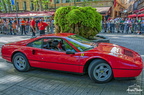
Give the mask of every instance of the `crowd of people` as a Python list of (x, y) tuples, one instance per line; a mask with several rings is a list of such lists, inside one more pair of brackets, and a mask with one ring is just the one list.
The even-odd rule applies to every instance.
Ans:
[(17, 34), (23, 35), (27, 35), (30, 31), (32, 35), (32, 37), (35, 37), (37, 32), (38, 33), (39, 33), (40, 36), (45, 34), (45, 30), (49, 33), (54, 33), (54, 22), (53, 17), (50, 17), (46, 19), (42, 17), (37, 18), (33, 17), (31, 18), (1, 18), (0, 21), (0, 33), (8, 35), (19, 35)]
[[(50, 17), (46, 19), (42, 17), (38, 18), (37, 18), (31, 17), (33, 18), (6, 18), (0, 19), (0, 33), (10, 35), (16, 35), (18, 34), (23, 35), (27, 35), (30, 31), (32, 35), (32, 37), (36, 36), (36, 33), (39, 33), (40, 36), (45, 34), (45, 29), (47, 32), (48, 33), (54, 33), (54, 22), (53, 17)], [(102, 22), (102, 32), (107, 33), (129, 33), (140, 34), (144, 33), (144, 17), (127, 18), (123, 18), (119, 17), (118, 18), (105, 20), (105, 18)]]
[(127, 33), (125, 34), (129, 33), (140, 34), (144, 33), (144, 17), (127, 18), (123, 18), (117, 17), (119, 18), (105, 20), (105, 19), (103, 20), (102, 25), (102, 32), (109, 33)]

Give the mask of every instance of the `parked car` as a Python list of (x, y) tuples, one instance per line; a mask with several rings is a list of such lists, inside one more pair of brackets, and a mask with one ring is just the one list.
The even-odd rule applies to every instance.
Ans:
[(42, 68), (56, 70), (83, 74), (88, 73), (89, 77), (94, 81), (98, 83), (103, 83), (108, 82), (113, 78), (125, 78), (123, 77), (129, 78), (138, 76), (142, 71), (143, 67), (143, 64), (141, 56), (136, 52), (127, 48), (117, 45), (110, 43), (97, 43), (84, 38), (78, 35), (70, 33), (61, 33), (57, 34), (50, 34), (33, 38), (26, 40), (15, 42), (10, 43), (3, 45), (1, 50), (2, 54), (2, 58), (10, 62), (14, 65), (15, 69), (21, 72), (29, 71), (32, 67)]

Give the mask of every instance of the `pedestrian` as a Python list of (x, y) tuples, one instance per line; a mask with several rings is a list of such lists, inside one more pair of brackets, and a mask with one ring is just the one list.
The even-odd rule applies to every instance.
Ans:
[(14, 35), (16, 35), (17, 28), (17, 24), (16, 19), (14, 22), (13, 20), (12, 26), (12, 30)]
[(0, 33), (3, 33), (2, 28), (3, 24), (3, 20), (1, 18), (0, 21)]
[(137, 25), (137, 23), (136, 18), (132, 18), (131, 23), (132, 21), (132, 33), (136, 33)]
[(5, 25), (7, 33), (5, 34), (9, 35), (12, 35), (11, 30), (11, 24), (9, 20), (10, 19), (6, 19), (6, 21)]
[(26, 27), (26, 22), (23, 17), (20, 22), (21, 26), (21, 34), (22, 36), (24, 32), (25, 34), (26, 36), (25, 25)]
[(139, 17), (137, 21), (138, 24), (137, 25), (138, 29), (137, 34), (140, 34), (141, 30), (141, 23), (142, 19)]
[(29, 24), (30, 26), (29, 19), (26, 19), (25, 24), (26, 22), (26, 24), (25, 28), (27, 34), (29, 30)]
[(30, 26), (32, 34), (32, 37), (35, 37), (36, 35), (36, 25), (35, 18), (31, 18), (33, 19), (30, 21)]
[(115, 23), (114, 19), (111, 19), (110, 22), (110, 32), (113, 33), (115, 32)]
[(120, 30), (122, 34), (124, 31), (124, 23), (125, 19), (123, 17), (120, 21)]
[(54, 20), (51, 16), (50, 21), (49, 27), (50, 29), (50, 33), (54, 33)]
[(128, 27), (127, 26), (128, 30), (128, 33), (131, 33), (132, 27), (131, 17), (130, 19), (129, 17), (127, 21)]
[(120, 31), (119, 29), (120, 25), (120, 21), (119, 17), (115, 19), (115, 29), (118, 34)]
[(141, 33), (144, 33), (144, 17), (142, 17), (141, 24)]
[(36, 25), (36, 31), (40, 29), (38, 29), (38, 24), (41, 18), (37, 18), (35, 19)]
[(39, 33), (40, 31), (40, 36), (45, 35), (45, 28), (49, 25), (41, 19), (39, 23), (38, 22)]
[(125, 18), (124, 25), (124, 33), (128, 33), (129, 28), (128, 24), (129, 20), (129, 18)]
[(106, 23), (107, 29), (106, 28), (108, 34), (109, 32), (110, 34), (110, 23), (109, 19)]

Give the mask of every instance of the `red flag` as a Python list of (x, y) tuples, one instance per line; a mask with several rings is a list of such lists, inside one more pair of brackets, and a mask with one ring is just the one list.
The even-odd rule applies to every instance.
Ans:
[(117, 4), (117, 0), (114, 0), (114, 6), (115, 8)]

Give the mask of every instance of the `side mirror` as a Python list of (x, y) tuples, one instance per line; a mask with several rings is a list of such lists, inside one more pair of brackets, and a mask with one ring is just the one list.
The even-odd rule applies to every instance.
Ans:
[(75, 52), (73, 51), (68, 50), (67, 49), (66, 54), (75, 54)]

